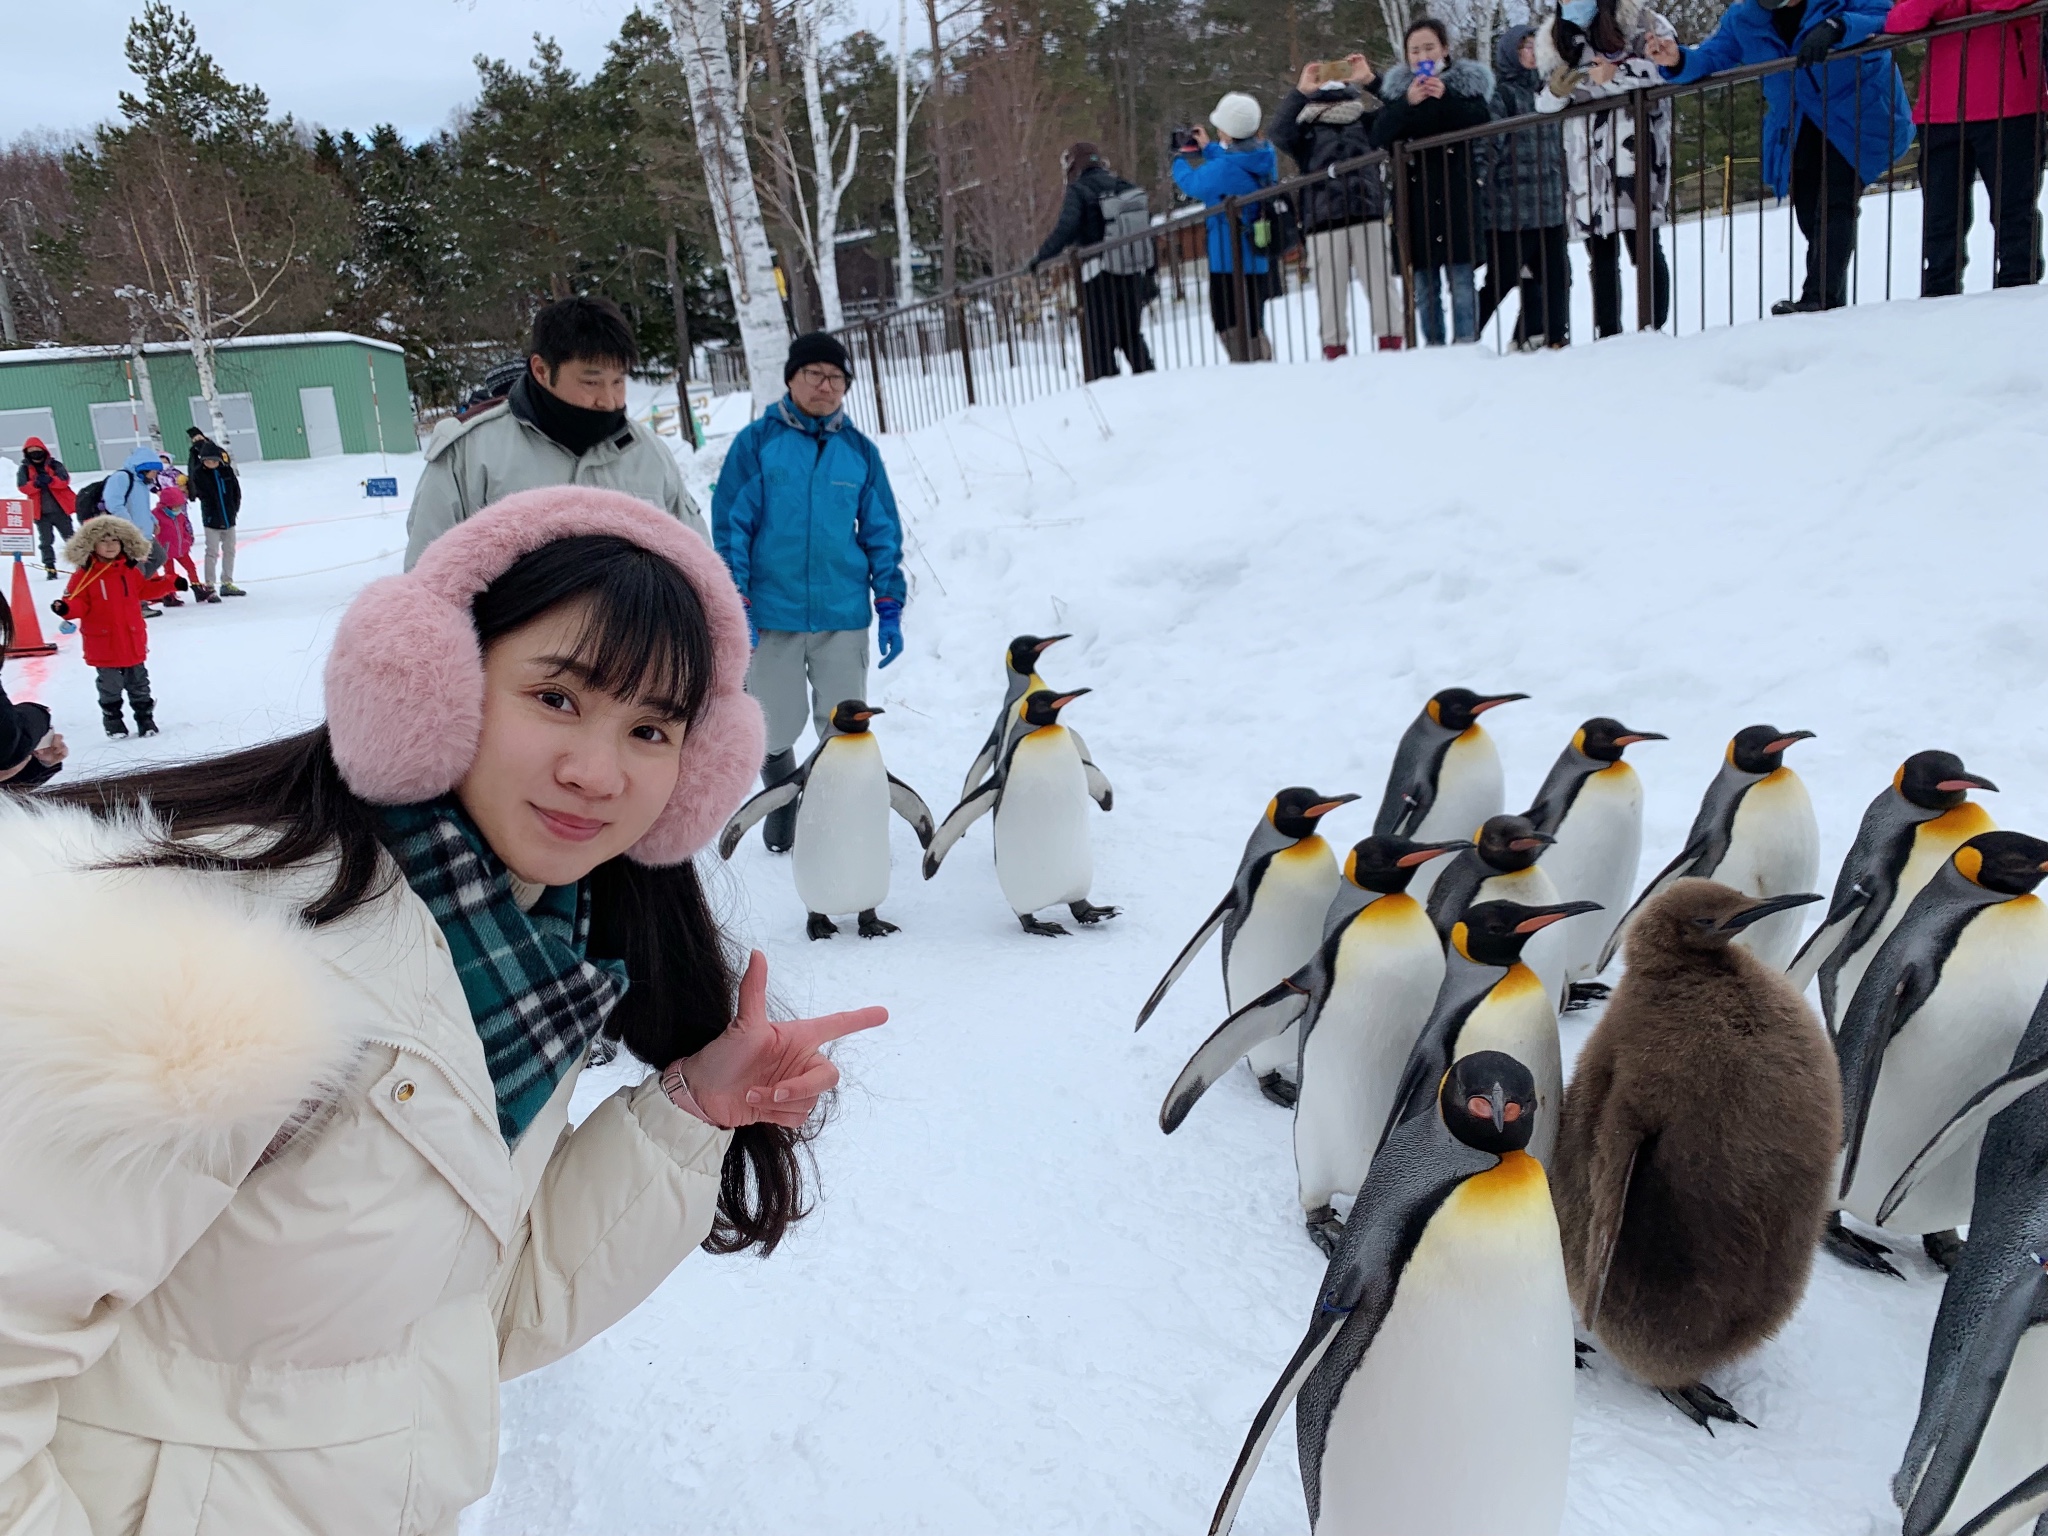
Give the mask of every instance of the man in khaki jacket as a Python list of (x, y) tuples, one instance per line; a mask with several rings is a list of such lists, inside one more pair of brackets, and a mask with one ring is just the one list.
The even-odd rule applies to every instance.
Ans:
[(628, 420), (624, 411), (626, 372), (639, 361), (629, 324), (616, 306), (603, 298), (577, 297), (547, 305), (535, 315), (526, 371), (505, 397), (472, 408), (432, 438), (410, 511), (405, 565), (409, 571), (429, 543), (467, 517), (514, 492), (552, 485), (578, 484), (626, 492), (670, 513), (709, 542), (709, 531), (700, 510), (687, 492), (672, 454), (651, 430)]

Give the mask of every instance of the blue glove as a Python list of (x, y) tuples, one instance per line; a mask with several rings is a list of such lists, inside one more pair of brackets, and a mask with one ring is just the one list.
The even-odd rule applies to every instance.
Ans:
[(880, 666), (885, 668), (902, 655), (904, 643), (901, 625), (902, 602), (891, 598), (882, 598), (875, 601), (875, 609), (878, 616), (878, 636), (881, 653)]

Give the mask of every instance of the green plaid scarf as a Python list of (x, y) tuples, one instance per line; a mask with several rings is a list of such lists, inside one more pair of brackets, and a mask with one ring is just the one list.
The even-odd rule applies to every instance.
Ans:
[(509, 1146), (518, 1139), (589, 1045), (627, 987), (624, 964), (585, 956), (592, 912), (588, 884), (546, 887), (530, 912), (519, 909), (506, 867), (452, 798), (381, 810), (383, 840), (415, 894), (427, 905), (447, 941), (494, 1081), (500, 1130)]

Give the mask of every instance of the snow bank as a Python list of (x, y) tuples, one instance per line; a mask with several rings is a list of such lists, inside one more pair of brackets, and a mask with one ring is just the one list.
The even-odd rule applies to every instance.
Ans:
[[(1333, 840), (1364, 836), (1394, 739), (1428, 692), (1455, 683), (1535, 695), (1492, 716), (1515, 800), (1525, 799), (1579, 720), (1603, 712), (1673, 737), (1631, 752), (1648, 788), (1647, 870), (1675, 852), (1728, 735), (1758, 720), (1820, 733), (1792, 756), (1814, 791), (1829, 879), (1863, 807), (1909, 751), (1944, 745), (2007, 788), (1991, 805), (2004, 825), (2048, 827), (2039, 606), (2047, 294), (2025, 291), (1743, 326), (1702, 338), (1635, 337), (1529, 358), (1478, 349), (1125, 380), (883, 441), (911, 534), (907, 657), (873, 684), (889, 764), (943, 813), (987, 727), (1012, 633), (1074, 630), (1045, 660), (1054, 682), (1095, 688), (1071, 710), (1117, 789), (1117, 811), (1097, 819), (1098, 899), (1126, 906), (1119, 921), (1058, 943), (1024, 937), (996, 890), (984, 824), (926, 886), (899, 825), (894, 939), (807, 944), (787, 868), (750, 839), (713, 887), (733, 922), (767, 950), (781, 999), (802, 1013), (881, 1000), (894, 1020), (843, 1050), (848, 1084), (822, 1141), (820, 1210), (770, 1263), (695, 1257), (638, 1312), (570, 1360), (506, 1388), (499, 1486), (465, 1532), (1115, 1533), (1202, 1530), (1254, 1409), (1299, 1338), (1323, 1267), (1295, 1212), (1287, 1119), (1233, 1073), (1170, 1139), (1153, 1120), (1166, 1083), (1222, 1010), (1213, 955), (1197, 965), (1142, 1035), (1129, 1026), (1154, 979), (1222, 890), (1248, 828), (1276, 787), (1297, 781), (1368, 796), (1329, 820)], [(1903, 1285), (1819, 1261), (1810, 1299), (1784, 1335), (1715, 1382), (1761, 1426), (1708, 1438), (1601, 1358), (1580, 1376), (1569, 1532), (1861, 1534), (1897, 1529), (1885, 1486), (1910, 1424), (1939, 1276), (1911, 1252)], [(312, 719), (331, 618), (361, 581), (396, 567), (404, 516), (359, 499), (369, 460), (251, 466), (240, 602), (172, 613), (151, 627), (165, 753), (208, 750)], [(87, 673), (70, 639), (58, 659), (10, 665), (9, 688), (50, 701), (86, 769), (141, 757), (144, 744), (101, 741)], [(1306, 1530), (1289, 1425), (1251, 1489), (1240, 1529), (1253, 1536)], [(585, 1108), (622, 1076), (615, 1068), (585, 1082)]]

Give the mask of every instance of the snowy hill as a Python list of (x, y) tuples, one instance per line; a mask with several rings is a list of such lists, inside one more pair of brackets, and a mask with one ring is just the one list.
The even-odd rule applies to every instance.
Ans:
[[(884, 446), (912, 536), (908, 654), (872, 687), (888, 763), (943, 814), (993, 714), (1011, 634), (1073, 630), (1043, 669), (1057, 685), (1094, 688), (1070, 713), (1117, 788), (1116, 812), (1096, 819), (1097, 899), (1125, 906), (1117, 922), (1057, 943), (1023, 936), (995, 888), (984, 823), (927, 886), (901, 825), (891, 940), (807, 943), (787, 870), (750, 839), (714, 885), (733, 920), (767, 950), (781, 999), (800, 1012), (884, 1001), (892, 1024), (848, 1044), (839, 1114), (820, 1142), (820, 1210), (771, 1262), (694, 1257), (646, 1306), (576, 1357), (507, 1388), (499, 1485), (465, 1532), (1184, 1532), (1202, 1529), (1255, 1408), (1300, 1337), (1324, 1264), (1299, 1229), (1286, 1118), (1233, 1073), (1169, 1139), (1154, 1124), (1164, 1087), (1222, 1010), (1213, 954), (1200, 961), (1141, 1035), (1129, 1027), (1146, 992), (1226, 884), (1246, 832), (1275, 788), (1297, 782), (1368, 797), (1327, 824), (1340, 845), (1365, 835), (1394, 740), (1429, 692), (1452, 683), (1534, 695), (1490, 717), (1519, 804), (1583, 717), (1604, 712), (1673, 738), (1632, 751), (1649, 793), (1645, 869), (1674, 853), (1730, 733), (1758, 720), (1819, 733), (1791, 757), (1814, 791), (1829, 881), (1864, 805), (1911, 750), (1947, 746), (2006, 788), (1990, 805), (2005, 826), (2048, 828), (2038, 623), (2048, 295), (2028, 291), (1745, 326), (1701, 338), (1634, 337), (1527, 359), (1473, 350), (1119, 380), (1010, 411), (989, 408)], [(1715, 1383), (1760, 1425), (1708, 1438), (1602, 1358), (1579, 1379), (1568, 1532), (1860, 1534), (1897, 1529), (1886, 1487), (1912, 1418), (1939, 1275), (1914, 1252), (1905, 1284), (1818, 1261), (1807, 1305), (1782, 1336)], [(151, 628), (165, 753), (205, 750), (312, 717), (332, 617), (359, 583), (396, 566), (404, 513), (365, 513), (362, 460), (251, 468), (240, 604), (172, 613)], [(69, 639), (55, 661), (11, 664), (9, 687), (52, 703), (85, 771), (144, 751), (99, 740), (89, 676)], [(1289, 1423), (1249, 1492), (1241, 1532), (1306, 1531)]]

